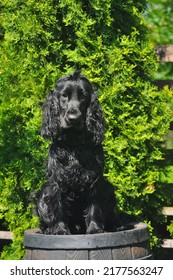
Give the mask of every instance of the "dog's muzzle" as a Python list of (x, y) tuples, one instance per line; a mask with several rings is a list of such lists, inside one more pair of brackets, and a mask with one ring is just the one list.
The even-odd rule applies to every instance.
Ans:
[(73, 107), (69, 109), (68, 110), (66, 113), (65, 119), (68, 127), (68, 125), (71, 126), (75, 126), (79, 125), (79, 126), (81, 125), (81, 121), (82, 115), (79, 109), (74, 107)]

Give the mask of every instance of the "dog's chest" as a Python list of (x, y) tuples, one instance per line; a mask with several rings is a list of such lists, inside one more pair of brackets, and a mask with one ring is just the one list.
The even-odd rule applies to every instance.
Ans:
[[(60, 184), (64, 189), (64, 187), (71, 188), (69, 187), (80, 189), (84, 189), (90, 185), (91, 186), (96, 179), (102, 174), (103, 165), (102, 158), (102, 152), (97, 148), (92, 148), (82, 147), (66, 147), (65, 148), (59, 147), (52, 151), (51, 155), (52, 161), (54, 167), (50, 170), (50, 173), (55, 172), (55, 180), (58, 180)], [(49, 168), (53, 165), (49, 163)]]
[[(96, 154), (94, 150), (89, 149), (85, 149), (82, 147), (77, 147), (75, 148), (70, 148), (59, 151), (59, 153), (58, 160), (63, 164), (65, 168), (71, 169), (76, 168), (86, 169), (89, 170), (93, 168), (93, 166), (91, 166), (91, 162), (95, 161), (96, 164)], [(62, 154), (63, 152), (63, 156), (62, 158)]]
[(78, 147), (78, 148), (70, 150), (69, 153), (69, 163), (72, 164), (76, 164), (80, 166), (87, 167), (89, 164), (89, 160), (92, 156), (92, 154), (91, 150), (87, 149), (85, 149)]

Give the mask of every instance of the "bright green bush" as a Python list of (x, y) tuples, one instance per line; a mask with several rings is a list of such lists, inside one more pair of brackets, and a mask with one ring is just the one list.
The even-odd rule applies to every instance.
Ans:
[(2, 0), (1, 55), (0, 60), (1, 70), (1, 95), (0, 112), (1, 134), (0, 138), (1, 156), (0, 213), (8, 229), (14, 232), (15, 236), (13, 244), (5, 249), (1, 257), (5, 259), (17, 259), (22, 258), (23, 252), (22, 240), (24, 230), (37, 225), (37, 220), (32, 213), (30, 203), (30, 194), (36, 189), (40, 188), (44, 180), (45, 161), (48, 143), (43, 141), (39, 135), (41, 119), (41, 105), (49, 91), (54, 85), (56, 78), (77, 69), (82, 69), (84, 74), (92, 81), (98, 91), (107, 122), (107, 131), (104, 143), (105, 157), (105, 176), (115, 185), (118, 202), (118, 208), (127, 212), (139, 215), (141, 220), (148, 222), (152, 233), (152, 243), (157, 244), (158, 236), (154, 228), (154, 223), (160, 219), (159, 211), (169, 198), (160, 181), (162, 167), (165, 163), (162, 149), (163, 137), (168, 129), (172, 116), (168, 105), (171, 95), (168, 89), (160, 91), (151, 84), (153, 75), (156, 69), (156, 59), (153, 47), (148, 40), (147, 33), (142, 16), (146, 6), (146, 1), (124, 0), (103, 0), (79, 1), (64, 0), (58, 1), (46, 0), (10, 1)]
[[(150, 31), (150, 35), (151, 39), (155, 45), (155, 46), (160, 45), (167, 45), (172, 44), (173, 38), (172, 28), (173, 24), (173, 19), (172, 15), (173, 11), (173, 4), (172, 0), (148, 0), (149, 7), (148, 12), (147, 12), (145, 17), (146, 19), (147, 25)], [(173, 65), (173, 63), (160, 63), (159, 66), (158, 70), (155, 74), (155, 78), (158, 80), (163, 79), (167, 80), (172, 79)]]

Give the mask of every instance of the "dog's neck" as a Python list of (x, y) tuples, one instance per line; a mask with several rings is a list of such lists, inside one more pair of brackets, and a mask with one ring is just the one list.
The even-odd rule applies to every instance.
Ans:
[(57, 137), (55, 141), (59, 146), (64, 146), (62, 145), (69, 146), (85, 146), (93, 145), (91, 133), (90, 133), (86, 130), (76, 130), (72, 128), (68, 129), (66, 129), (62, 130), (60, 134)]

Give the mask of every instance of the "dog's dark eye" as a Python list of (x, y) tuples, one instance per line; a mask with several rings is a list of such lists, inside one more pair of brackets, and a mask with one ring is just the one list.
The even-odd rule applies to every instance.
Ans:
[(60, 95), (64, 98), (68, 98), (68, 94), (65, 92), (64, 92)]
[(79, 90), (78, 96), (79, 100), (83, 101), (82, 102), (86, 100), (87, 96), (87, 93), (85, 91), (81, 90), (80, 92)]
[(83, 101), (87, 98), (86, 97), (85, 95), (80, 95), (80, 100)]

